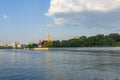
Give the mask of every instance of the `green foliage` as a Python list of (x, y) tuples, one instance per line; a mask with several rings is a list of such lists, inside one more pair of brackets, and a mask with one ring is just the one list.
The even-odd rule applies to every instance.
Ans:
[(46, 42), (41, 46), (44, 47), (53, 47), (53, 42)]
[(47, 42), (43, 44), (43, 47), (100, 47), (115, 46), (120, 46), (120, 35), (117, 33), (112, 33), (108, 35), (100, 34), (99, 34), (95, 36), (85, 37), (87, 36), (82, 36), (78, 39), (72, 39), (68, 40), (58, 41)]
[(38, 46), (38, 44), (29, 44), (25, 47), (28, 48), (37, 48)]

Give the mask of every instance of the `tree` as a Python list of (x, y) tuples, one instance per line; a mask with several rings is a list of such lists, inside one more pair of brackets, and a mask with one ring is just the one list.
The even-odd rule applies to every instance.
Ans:
[(78, 39), (71, 39), (67, 40), (59, 41), (45, 42), (43, 45), (43, 47), (96, 47), (111, 46), (120, 46), (120, 35), (117, 33), (112, 33), (108, 35), (100, 34), (99, 34), (95, 36), (85, 37), (87, 36), (82, 36)]
[(36, 44), (32, 43), (34, 44), (29, 44), (25, 47), (28, 48), (37, 48), (38, 46), (38, 44)]

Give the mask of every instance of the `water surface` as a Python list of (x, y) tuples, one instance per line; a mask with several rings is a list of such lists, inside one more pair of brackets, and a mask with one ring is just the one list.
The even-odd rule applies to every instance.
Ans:
[(119, 51), (105, 52), (98, 52), (94, 51), (90, 52), (83, 52), (65, 51), (35, 51), (17, 50), (0, 50), (0, 80), (120, 80), (120, 53)]

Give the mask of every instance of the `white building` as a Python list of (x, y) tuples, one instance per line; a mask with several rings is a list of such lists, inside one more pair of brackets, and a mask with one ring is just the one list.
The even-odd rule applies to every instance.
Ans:
[(13, 42), (12, 45), (13, 48), (22, 48), (22, 45), (21, 44), (17, 42)]

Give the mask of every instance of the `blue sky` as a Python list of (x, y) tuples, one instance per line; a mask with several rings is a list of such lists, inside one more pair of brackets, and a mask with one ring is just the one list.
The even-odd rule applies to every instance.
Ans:
[(42, 40), (44, 40), (47, 33), (49, 31), (51, 36), (53, 40), (56, 40), (61, 39), (59, 40), (65, 39), (69, 39), (75, 36), (79, 36), (83, 35), (87, 36), (99, 34), (119, 33), (120, 33), (120, 27), (119, 29), (120, 21), (120, 4), (119, 6), (120, 0), (94, 0), (0, 0), (0, 41), (2, 41), (6, 43), (11, 43), (15, 41), (22, 42), (22, 43), (29, 42), (36, 42), (41, 39)]

